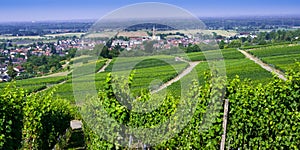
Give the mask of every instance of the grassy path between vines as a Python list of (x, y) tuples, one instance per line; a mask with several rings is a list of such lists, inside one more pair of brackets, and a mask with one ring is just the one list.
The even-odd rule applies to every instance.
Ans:
[(174, 78), (163, 84), (157, 89), (153, 91), (151, 91), (151, 95), (152, 94), (156, 93), (166, 88), (172, 84), (178, 81), (182, 78), (190, 73), (201, 61), (197, 61), (191, 62), (185, 60), (179, 57), (176, 57), (177, 60), (184, 62), (189, 63), (189, 67), (188, 67), (179, 74)]
[(113, 59), (108, 59), (105, 65), (98, 71), (96, 72), (99, 73), (106, 71), (105, 70), (111, 62), (112, 60)]
[(264, 69), (270, 72), (274, 73), (281, 79), (285, 81), (288, 80), (285, 77), (284, 73), (283, 73), (280, 71), (276, 69), (265, 63), (258, 58), (254, 56), (243, 50), (238, 49), (244, 56), (245, 54), (245, 57), (253, 61), (257, 64), (261, 66)]

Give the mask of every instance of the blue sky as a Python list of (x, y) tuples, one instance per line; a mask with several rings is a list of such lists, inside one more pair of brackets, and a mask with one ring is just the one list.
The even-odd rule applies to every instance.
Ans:
[[(144, 2), (148, 2), (150, 1), (136, 0), (5, 0), (0, 2), (0, 22), (13, 21), (29, 21), (52, 20), (60, 20), (83, 19), (98, 19), (110, 12), (118, 8), (131, 4)], [(240, 0), (168, 0), (154, 0), (150, 2), (159, 2), (172, 4), (183, 8), (198, 16), (212, 17), (217, 16), (254, 16), (277, 15), (300, 15), (300, 0), (250, 0), (246, 1)]]

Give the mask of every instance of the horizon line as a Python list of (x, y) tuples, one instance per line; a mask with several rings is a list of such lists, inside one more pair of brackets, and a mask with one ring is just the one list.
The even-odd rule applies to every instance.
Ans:
[[(200, 16), (202, 15), (196, 15), (197, 18), (202, 19), (200, 18), (205, 19), (209, 18), (212, 19), (212, 18), (219, 19), (225, 18), (230, 19), (237, 19), (242, 17), (255, 18), (266, 18), (271, 17), (276, 18), (276, 17), (280, 18), (285, 17), (293, 17), (297, 18), (298, 16), (300, 19), (300, 14), (275, 14), (267, 15), (263, 14), (265, 15), (237, 15), (219, 16), (210, 16), (206, 15)], [(10, 21), (4, 21), (0, 20), (0, 23), (30, 23), (47, 22), (95, 22), (101, 19), (92, 18), (88, 18), (82, 19), (77, 18), (79, 19), (61, 19), (37, 20), (26, 20), (16, 21), (18, 20)]]

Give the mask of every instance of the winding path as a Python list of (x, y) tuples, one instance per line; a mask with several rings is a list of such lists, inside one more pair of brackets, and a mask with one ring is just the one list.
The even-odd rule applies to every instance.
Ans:
[(184, 62), (189, 63), (189, 67), (184, 70), (174, 78), (170, 80), (162, 85), (157, 89), (153, 91), (151, 91), (151, 95), (152, 94), (156, 93), (166, 88), (175, 82), (179, 81), (182, 78), (190, 73), (201, 61), (189, 62), (181, 58), (177, 57), (174, 59)]
[(112, 60), (113, 59), (109, 59), (105, 62), (107, 63), (96, 73), (100, 73), (105, 71), (105, 70), (111, 62)]
[(62, 85), (63, 84), (67, 82), (69, 80), (65, 79), (67, 80), (64, 80), (58, 83), (54, 84), (46, 85), (46, 88), (41, 90), (39, 90), (35, 92), (32, 93), (39, 93), (47, 90), (54, 86)]
[(243, 50), (237, 49), (244, 55), (245, 55), (246, 58), (248, 58), (253, 61), (257, 64), (261, 66), (264, 69), (272, 73), (274, 73), (281, 79), (285, 81), (287, 80), (284, 74), (285, 73), (283, 73), (280, 71), (261, 61), (260, 59), (254, 56)]
[[(69, 80), (65, 79), (67, 80), (64, 80), (56, 84), (52, 84), (45, 86), (47, 87), (41, 90), (39, 90), (37, 91), (32, 93), (39, 93), (47, 90), (54, 86), (60, 85), (65, 83)], [(40, 77), (38, 78), (53, 77), (62, 76), (66, 76), (73, 71), (65, 71), (67, 72), (62, 72), (53, 74), (46, 76)], [(112, 60), (110, 59), (108, 59), (106, 63), (97, 73), (104, 72), (105, 70)]]

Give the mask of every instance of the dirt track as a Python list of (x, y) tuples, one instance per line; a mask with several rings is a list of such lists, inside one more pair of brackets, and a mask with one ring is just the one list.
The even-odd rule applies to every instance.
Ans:
[(158, 88), (157, 90), (151, 91), (151, 95), (152, 94), (156, 93), (166, 88), (172, 84), (173, 83), (178, 81), (182, 78), (190, 73), (200, 62), (200, 61), (193, 62), (189, 62), (181, 58), (177, 57), (176, 58), (177, 60), (189, 63), (189, 67), (184, 70), (174, 78), (165, 83)]
[(274, 73), (281, 79), (285, 81), (287, 80), (282, 72), (274, 68), (263, 62), (258, 58), (257, 58), (254, 56), (243, 50), (237, 49), (244, 55), (245, 55), (246, 58), (248, 58), (253, 61), (257, 64), (261, 66), (264, 69), (270, 72)]
[(109, 59), (108, 59), (106, 63), (97, 73), (104, 72), (105, 70), (111, 62), (113, 60)]

